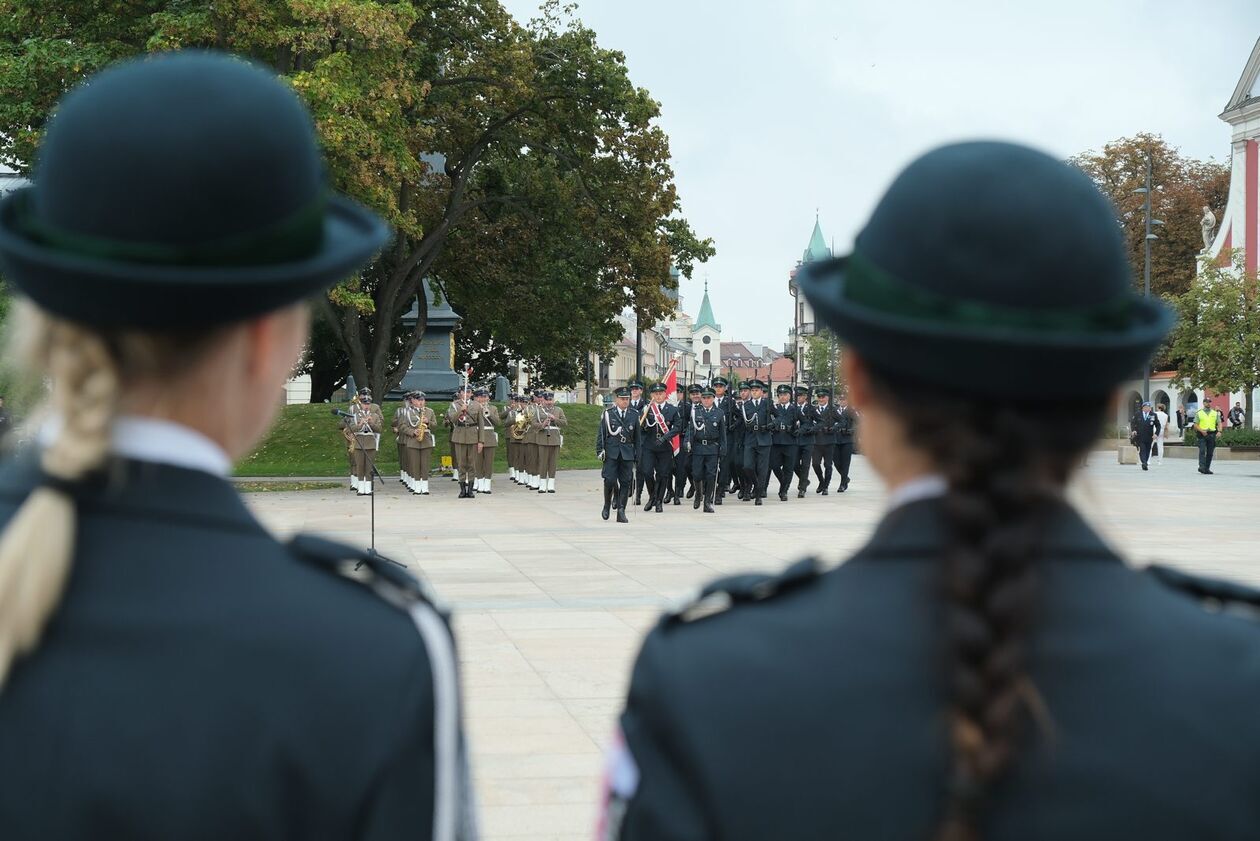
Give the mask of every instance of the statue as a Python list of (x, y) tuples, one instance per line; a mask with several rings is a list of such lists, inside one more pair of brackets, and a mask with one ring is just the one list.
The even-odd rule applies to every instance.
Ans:
[(1204, 214), (1201, 220), (1201, 227), (1204, 246), (1203, 252), (1207, 252), (1211, 247), (1214, 237), (1214, 230), (1217, 222), (1216, 218), (1207, 205), (1202, 208)]

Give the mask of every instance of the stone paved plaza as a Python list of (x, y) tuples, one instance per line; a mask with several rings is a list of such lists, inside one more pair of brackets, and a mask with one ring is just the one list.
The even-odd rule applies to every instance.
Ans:
[[(809, 552), (837, 562), (865, 540), (883, 508), (884, 493), (860, 457), (854, 462), (854, 483), (846, 494), (780, 502), (773, 497), (761, 508), (730, 500), (713, 515), (673, 506), (660, 515), (631, 510), (629, 526), (600, 520), (600, 480), (596, 471), (561, 473), (556, 496), (525, 491), (499, 477), (492, 496), (460, 501), (453, 481), (433, 481), (434, 495), (424, 499), (406, 494), (397, 481), (376, 496), (377, 549), (408, 564), (456, 608), (471, 737), (486, 839), (573, 841), (591, 838), (603, 749), (610, 735), (638, 642), (660, 611), (717, 575), (778, 567)], [(1136, 563), (1160, 561), (1260, 584), (1260, 462), (1219, 462), (1212, 477), (1199, 476), (1192, 459), (1171, 459), (1145, 473), (1100, 450), (1074, 488), (1074, 498), (1090, 519)], [(344, 491), (250, 494), (250, 505), (279, 535), (307, 529), (366, 546), (369, 502)]]

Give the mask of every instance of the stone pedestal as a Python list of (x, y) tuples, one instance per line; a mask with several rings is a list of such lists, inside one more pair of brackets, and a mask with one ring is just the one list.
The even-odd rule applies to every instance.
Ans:
[[(460, 318), (444, 299), (440, 305), (434, 305), (434, 292), (426, 279), (424, 283), (424, 300), (428, 301), (426, 330), (413, 355), (409, 368), (397, 390), (388, 395), (389, 399), (401, 399), (402, 393), (417, 389), (423, 391), (429, 399), (451, 399), (462, 379), (453, 369), (454, 355), (454, 331), (459, 328)], [(417, 324), (418, 314), (419, 300), (402, 320), (405, 329), (410, 330)]]

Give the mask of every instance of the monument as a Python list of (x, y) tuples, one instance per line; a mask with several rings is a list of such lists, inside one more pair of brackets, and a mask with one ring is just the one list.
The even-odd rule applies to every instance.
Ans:
[[(419, 389), (430, 399), (451, 399), (462, 378), (453, 370), (455, 352), (454, 331), (459, 327), (461, 319), (444, 298), (440, 304), (434, 304), (436, 296), (427, 278), (423, 283), (423, 298), (427, 303), (426, 329), (414, 353), (407, 372), (398, 387), (388, 395), (388, 400), (400, 399), (405, 392)], [(409, 312), (403, 316), (402, 323), (407, 330), (414, 329), (419, 317), (419, 299)]]

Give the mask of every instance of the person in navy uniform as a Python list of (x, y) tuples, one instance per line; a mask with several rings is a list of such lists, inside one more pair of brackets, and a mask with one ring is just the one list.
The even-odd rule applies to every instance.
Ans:
[[(1173, 321), (1161, 303), (1135, 296), (1114, 209), (1083, 174), (1063, 162), (1023, 147), (991, 142), (946, 146), (915, 161), (889, 188), (848, 256), (803, 266), (795, 278), (817, 314), (843, 341), (845, 382), (866, 419), (864, 453), (889, 490), (886, 513), (867, 544), (839, 567), (803, 560), (774, 575), (743, 574), (716, 582), (655, 626), (640, 652), (609, 761), (602, 838), (620, 841), (832, 841), (836, 838), (958, 841), (1251, 839), (1260, 825), (1260, 619), (1260, 591), (1174, 572), (1131, 568), (1077, 514), (1064, 491), (1068, 479), (1096, 437), (1115, 391), (1158, 347)], [(1199, 599), (1215, 599), (1231, 609), (1205, 609)], [(1055, 377), (1065, 366), (1082, 376)]]
[(836, 426), (836, 438), (834, 460), (839, 479), (838, 491), (842, 493), (848, 489), (850, 482), (850, 473), (852, 458), (855, 452), (858, 419), (855, 409), (849, 405), (847, 395), (842, 393), (838, 398)]
[(720, 457), (714, 505), (721, 505), (725, 494), (732, 481), (732, 455), (735, 400), (728, 394), (729, 380), (721, 376), (712, 378), (710, 385), (715, 393), (714, 406), (723, 414), (726, 431), (726, 444)]
[(691, 474), (696, 485), (693, 509), (699, 509), (703, 503), (704, 513), (716, 513), (713, 506), (718, 484), (718, 470), (726, 438), (726, 415), (715, 406), (716, 393), (712, 387), (705, 387), (701, 393), (701, 404), (693, 409), (686, 430), (686, 449), (692, 463)]
[(653, 510), (657, 513), (662, 513), (664, 496), (672, 489), (674, 452), (672, 439), (682, 431), (681, 416), (677, 407), (665, 400), (666, 387), (661, 383), (654, 383), (650, 390), (651, 398), (639, 416), (642, 456), (640, 464), (644, 475), (649, 498), (644, 510)]
[(805, 386), (797, 386), (795, 390), (796, 403), (801, 418), (797, 429), (798, 451), (794, 471), (797, 478), (797, 498), (804, 498), (809, 485), (809, 472), (812, 461), (818, 417), (815, 405), (810, 401), (811, 389)]
[[(678, 506), (684, 496), (689, 499), (700, 496), (700, 483), (691, 471), (691, 459), (680, 453), (680, 457), (675, 459), (673, 502)], [(694, 411), (701, 407), (701, 395), (703, 390), (701, 386), (693, 383), (686, 389), (687, 399), (680, 401), (680, 429), (685, 431)]]
[(754, 379), (749, 382), (751, 396), (740, 409), (740, 423), (743, 430), (743, 444), (744, 448), (743, 465), (748, 491), (745, 501), (752, 499), (756, 506), (760, 506), (765, 495), (769, 479), (770, 467), (770, 454), (773, 438), (769, 400), (764, 396), (766, 386), (762, 381)]
[(601, 515), (604, 520), (609, 520), (611, 507), (616, 507), (618, 523), (627, 523), (626, 505), (633, 482), (632, 466), (635, 461), (636, 439), (639, 419), (637, 411), (630, 408), (630, 388), (621, 387), (615, 390), (614, 405), (604, 410), (597, 433), (596, 452), (603, 464), (602, 470), (604, 502)]
[[(643, 460), (643, 436), (638, 436), (636, 440), (636, 458), (634, 466), (634, 501), (636, 506), (642, 505), (642, 493), (646, 479), (642, 464)], [(629, 407), (641, 416), (647, 402), (643, 396), (644, 387), (642, 383), (633, 379), (628, 385), (631, 394)]]
[[(744, 446), (745, 430), (742, 418), (742, 407), (750, 398), (751, 391), (748, 382), (744, 381), (740, 384), (737, 397), (733, 402), (728, 430), (728, 446), (731, 464), (730, 475), (730, 486), (722, 489), (725, 493), (736, 494), (739, 500), (744, 501), (750, 498), (744, 467)], [(716, 498), (714, 504), (719, 504)]]
[(233, 462), (251, 452), (276, 415), (278, 395), (308, 338), (307, 299), (365, 267), (388, 241), (389, 229), (377, 216), (329, 190), (311, 119), (291, 87), (261, 68), (220, 54), (173, 52), (114, 66), (66, 95), (45, 130), (32, 184), (0, 201), (0, 271), (22, 295), (17, 319), (28, 335), (11, 357), (47, 381), (50, 418), (32, 452), (0, 469), (0, 835), (7, 841), (123, 838), (248, 841), (475, 837), (453, 647), (446, 620), (413, 577), (380, 556), (309, 536), (279, 542), (250, 512), (227, 479)]
[(1147, 472), (1149, 459), (1154, 441), (1161, 431), (1162, 427), (1150, 401), (1144, 401), (1141, 405), (1140, 410), (1134, 414), (1130, 421), (1130, 440), (1137, 447), (1141, 469)]
[(777, 402), (770, 408), (770, 422), (773, 432), (772, 446), (770, 452), (770, 470), (779, 482), (778, 494), (780, 501), (787, 501), (787, 495), (796, 467), (796, 457), (799, 447), (799, 428), (801, 424), (801, 415), (799, 407), (792, 400), (793, 390), (790, 385), (782, 384), (776, 388)]
[(813, 452), (811, 461), (814, 474), (819, 482), (815, 492), (821, 495), (828, 495), (833, 472), (833, 465), (838, 415), (836, 408), (831, 402), (831, 392), (829, 388), (821, 387), (816, 390), (816, 417)]

